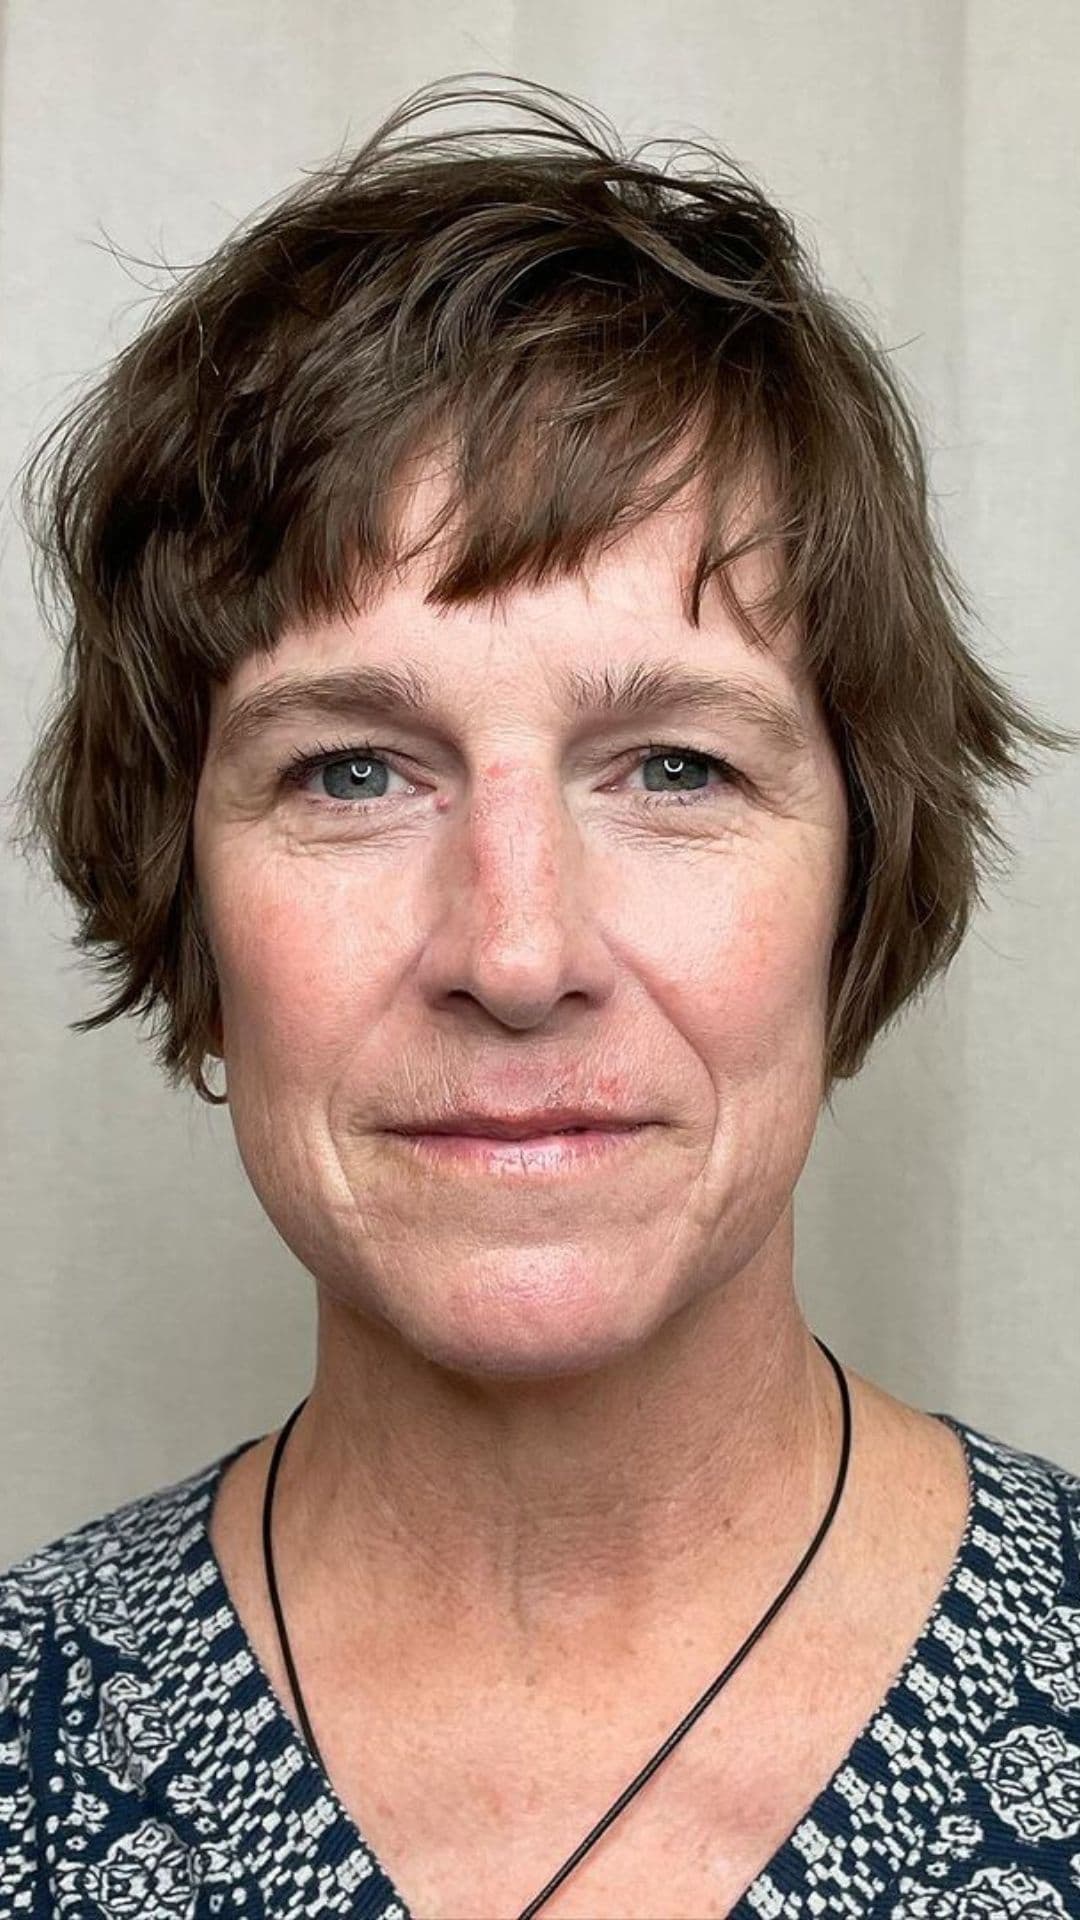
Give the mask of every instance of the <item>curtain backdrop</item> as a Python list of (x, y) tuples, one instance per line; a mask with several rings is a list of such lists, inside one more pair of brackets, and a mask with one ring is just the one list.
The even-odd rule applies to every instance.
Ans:
[[(59, 657), (33, 609), (26, 544), (13, 515), (11, 484), (30, 443), (138, 327), (162, 273), (201, 257), (256, 205), (366, 133), (409, 89), (443, 74), (486, 67), (560, 86), (599, 106), (630, 140), (707, 135), (726, 147), (792, 211), (834, 286), (861, 305), (913, 387), (929, 439), (942, 528), (980, 613), (977, 648), (1037, 708), (1073, 728), (1080, 722), (1078, 545), (1080, 13), (1072, 0), (903, 0), (678, 0), (664, 9), (644, 0), (400, 1), (391, 9), (349, 0), (193, 0), (149, 9), (135, 0), (8, 0), (0, 100), (0, 466), (6, 491), (0, 547), (0, 786), (11, 790)], [(238, 1161), (228, 1114), (168, 1091), (134, 1022), (79, 1036), (65, 1024), (97, 1008), (102, 993), (71, 948), (66, 906), (5, 846), (2, 861), (2, 1286), (0, 1290), (0, 1563), (275, 1426), (308, 1388), (314, 1352), (313, 1286), (263, 1215)], [(998, 816), (1018, 849), (944, 983), (892, 1031), (821, 1123), (797, 1199), (797, 1282), (810, 1323), (851, 1364), (902, 1397), (1080, 1469), (1080, 1023), (1078, 1019), (1080, 755), (1052, 754)]]

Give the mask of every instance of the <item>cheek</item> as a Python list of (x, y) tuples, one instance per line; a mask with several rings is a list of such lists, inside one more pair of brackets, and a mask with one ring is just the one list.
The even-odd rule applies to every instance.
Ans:
[(362, 1003), (365, 979), (377, 985), (383, 937), (367, 905), (359, 912), (355, 892), (326, 872), (315, 881), (309, 870), (301, 887), (295, 877), (266, 868), (258, 880), (227, 892), (228, 908), (217, 916), (215, 946), (220, 972), (223, 1015), (228, 1050), (234, 1061), (261, 1056), (263, 1067), (293, 1075), (304, 1059), (319, 1060), (345, 1034), (355, 1036), (363, 1020)]
[[(699, 865), (669, 869), (658, 913), (656, 869), (639, 878), (625, 871), (604, 908), (606, 936), (661, 1010), (705, 1061), (722, 1056), (728, 1079), (767, 1072), (780, 1052), (812, 1054), (824, 1024), (832, 919), (820, 847), (803, 845), (780, 848), (748, 843), (710, 874)], [(400, 886), (358, 886), (355, 871), (305, 859), (295, 871), (289, 862), (246, 858), (222, 862), (215, 877), (213, 924), (227, 1046), (235, 1066), (244, 1058), (259, 1063), (260, 1078), (294, 1077), (306, 1062), (323, 1073), (378, 1024), (378, 1012), (402, 955), (402, 929), (410, 923), (409, 906)]]
[(804, 1052), (811, 1059), (823, 1036), (833, 928), (817, 865), (783, 861), (730, 870), (724, 888), (713, 893), (703, 886), (680, 909), (678, 898), (668, 895), (661, 938), (653, 945), (655, 967), (652, 991), (705, 1059), (723, 1059), (725, 1080), (761, 1074), (784, 1056), (793, 1069)]

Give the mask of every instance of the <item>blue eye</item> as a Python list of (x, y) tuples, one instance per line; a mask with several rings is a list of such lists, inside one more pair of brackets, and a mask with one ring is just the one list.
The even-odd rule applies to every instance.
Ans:
[[(386, 795), (389, 773), (394, 771), (391, 760), (367, 743), (353, 745), (321, 746), (310, 752), (294, 755), (280, 770), (280, 778), (288, 787), (302, 789), (317, 771), (328, 777), (335, 790), (310, 796), (337, 810), (359, 812)], [(645, 790), (647, 806), (668, 800), (694, 805), (717, 791), (710, 786), (710, 773), (719, 774), (721, 791), (736, 785), (741, 777), (736, 769), (725, 759), (694, 748), (652, 743), (637, 750), (631, 770), (644, 767), (648, 783), (650, 763), (659, 763), (659, 770)], [(677, 785), (688, 778), (689, 789)]]
[[(381, 797), (385, 792), (387, 784), (386, 764), (375, 755), (359, 754), (347, 759), (338, 758), (322, 762), (318, 770), (329, 779), (328, 797), (345, 800)], [(336, 784), (340, 791), (332, 790)]]
[(650, 761), (661, 763), (658, 784), (648, 791), (670, 794), (675, 798), (689, 798), (688, 794), (672, 791), (671, 782), (681, 780), (688, 771), (693, 775), (695, 763), (703, 772), (700, 778), (692, 779), (691, 792), (709, 790), (709, 770), (714, 769), (720, 772), (724, 785), (732, 784), (736, 771), (725, 761), (715, 756), (689, 748), (651, 747), (643, 752), (643, 763), (647, 768)]
[(329, 775), (337, 789), (321, 796), (328, 804), (341, 806), (353, 811), (362, 810), (367, 801), (384, 797), (387, 781), (388, 761), (369, 745), (320, 747), (310, 752), (297, 754), (280, 769), (280, 778), (290, 788), (303, 788), (312, 774), (319, 772)]

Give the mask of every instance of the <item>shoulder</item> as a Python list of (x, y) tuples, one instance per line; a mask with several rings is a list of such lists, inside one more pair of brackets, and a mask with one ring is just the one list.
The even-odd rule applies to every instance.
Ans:
[[(973, 1545), (989, 1547), (1004, 1581), (1006, 1598), (1015, 1600), (1018, 1628), (1041, 1626), (1049, 1616), (1064, 1618), (1080, 1645), (1080, 1477), (1066, 1465), (950, 1416), (943, 1416), (958, 1432), (967, 1452), (973, 1492), (968, 1532)], [(1030, 1584), (1020, 1580), (1023, 1573), (1031, 1576)]]
[(18, 1602), (56, 1598), (84, 1589), (134, 1552), (148, 1539), (168, 1530), (200, 1490), (209, 1486), (223, 1464), (217, 1460), (178, 1481), (137, 1496), (57, 1536), (0, 1571), (0, 1600)]
[(1017, 1699), (1021, 1719), (1029, 1732), (1042, 1721), (1051, 1730), (1050, 1743), (1065, 1742), (1076, 1770), (1076, 1832), (1080, 1837), (1080, 1474), (1053, 1460), (978, 1432), (971, 1437), (981, 1447), (985, 1464), (1000, 1469), (1004, 1494), (1002, 1520), (1018, 1540), (1020, 1554), (1040, 1555), (1050, 1574), (1047, 1606), (1041, 1618), (1032, 1621), (1033, 1632), (1021, 1634), (1018, 1650)]
[(1080, 1532), (1080, 1472), (1050, 1458), (972, 1426), (957, 1417), (949, 1415), (943, 1416), (958, 1431), (979, 1477), (991, 1487), (996, 1484), (999, 1503), (1010, 1519), (1018, 1521), (1027, 1516), (1037, 1524), (1056, 1523), (1064, 1539), (1075, 1543)]
[[(999, 1701), (1007, 1751), (1022, 1737), (1032, 1737), (1039, 1726), (1050, 1730), (1039, 1742), (1065, 1740), (1075, 1765), (1080, 1766), (1080, 1475), (1057, 1461), (946, 1416), (960, 1435), (968, 1456), (973, 1497), (956, 1586), (956, 1603), (970, 1607), (979, 1624), (1008, 1684)], [(1075, 1816), (1080, 1830), (1080, 1791)]]
[(950, 1699), (940, 1725), (944, 1759), (927, 1800), (925, 1825), (882, 1909), (883, 1920), (952, 1920), (963, 1914), (1036, 1914), (1049, 1920), (1067, 1920), (1080, 1893), (1080, 1476), (1058, 1462), (945, 1416), (957, 1428), (968, 1451), (974, 1495), (965, 1546), (950, 1595), (948, 1632), (962, 1694)]
[[(171, 1717), (169, 1646), (186, 1619), (184, 1566), (205, 1532), (205, 1517), (224, 1461), (215, 1461), (187, 1478), (129, 1501), (54, 1539), (0, 1573), (0, 1824), (3, 1886), (15, 1909), (38, 1912), (44, 1873), (62, 1908), (91, 1890), (97, 1902), (104, 1876), (151, 1876), (156, 1891), (168, 1891), (170, 1914), (203, 1871), (189, 1827), (199, 1803), (197, 1782), (187, 1770)], [(112, 1898), (93, 1906), (93, 1912), (114, 1911)], [(114, 1908), (129, 1911), (128, 1893)]]
[(120, 1655), (137, 1655), (137, 1639), (131, 1616), (131, 1596), (142, 1568), (160, 1563), (211, 1488), (221, 1463), (216, 1461), (179, 1481), (139, 1496), (47, 1542), (0, 1573), (0, 1716), (27, 1708), (31, 1696), (61, 1681), (66, 1658), (93, 1647)]

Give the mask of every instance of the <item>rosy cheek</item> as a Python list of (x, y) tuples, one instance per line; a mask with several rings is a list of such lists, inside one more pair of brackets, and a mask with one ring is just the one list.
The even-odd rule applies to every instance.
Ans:
[(316, 1042), (320, 1029), (330, 1032), (341, 1017), (344, 1000), (355, 995), (358, 977), (355, 937), (349, 947), (349, 922), (339, 901), (316, 902), (306, 893), (301, 899), (278, 888), (248, 890), (247, 898), (232, 896), (227, 929), (219, 929), (226, 1027), (232, 1026), (232, 1043), (244, 1045), (238, 1025), (256, 1038), (259, 1049), (283, 1059), (300, 1057)]
[(729, 1073), (756, 1071), (771, 1059), (784, 1036), (805, 1022), (808, 1006), (814, 1005), (817, 970), (824, 963), (815, 944), (805, 902), (792, 892), (779, 901), (774, 890), (747, 887), (730, 894), (726, 905), (708, 922), (698, 921), (693, 938), (677, 962), (674, 953), (664, 970), (669, 984), (679, 981), (686, 999), (677, 1018), (687, 1032), (697, 1032), (703, 1051), (720, 1048)]
[(782, 1046), (796, 1032), (805, 1029), (816, 1008), (827, 965), (823, 927), (818, 926), (818, 903), (793, 889), (772, 894), (760, 904), (733, 953), (732, 990), (741, 996), (748, 1026), (765, 1048)]

